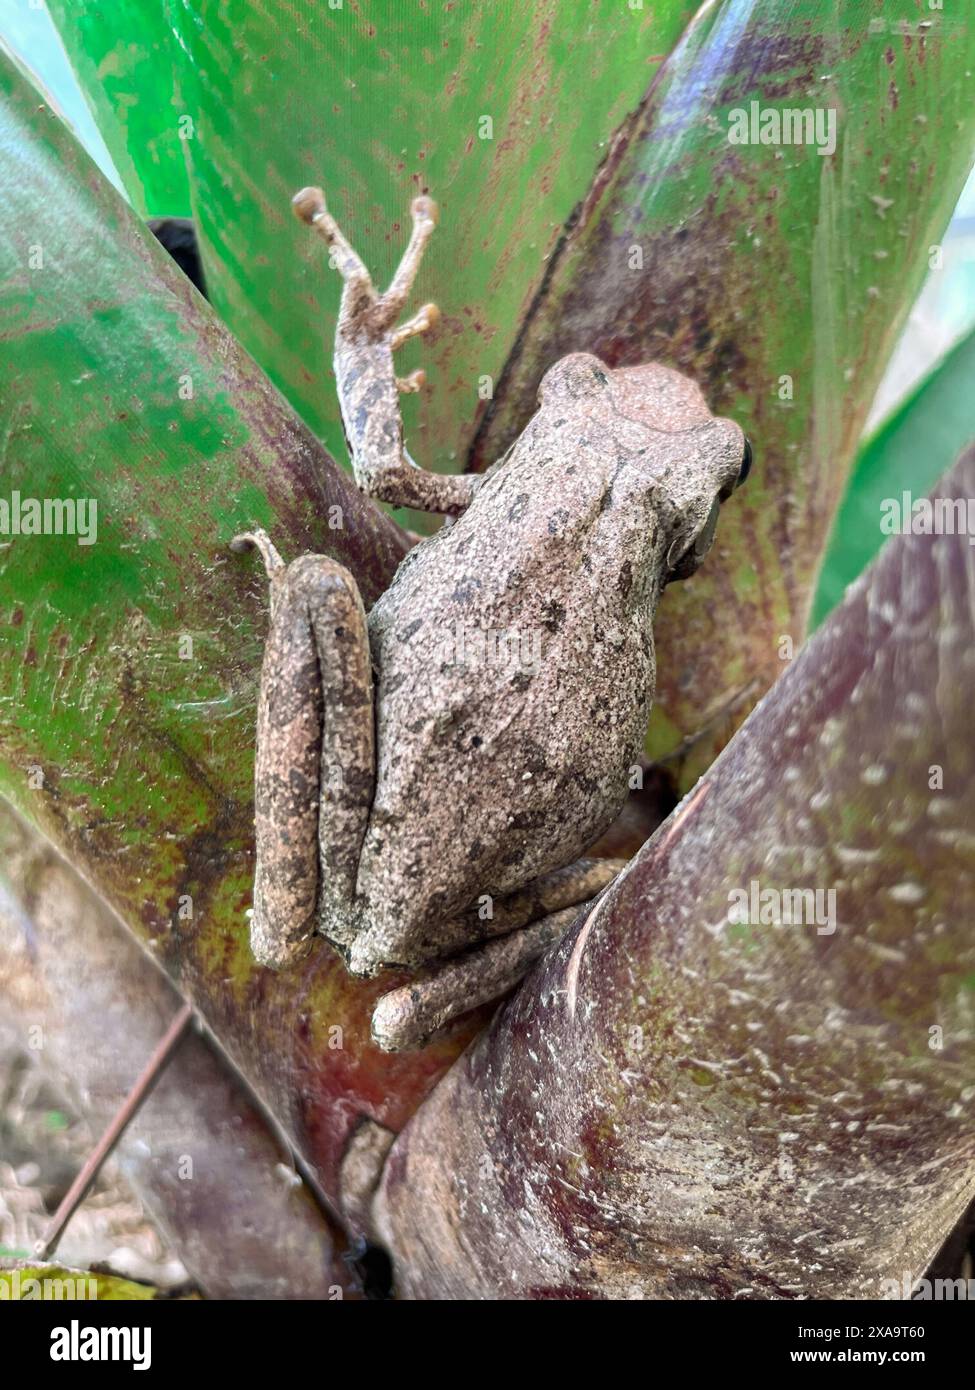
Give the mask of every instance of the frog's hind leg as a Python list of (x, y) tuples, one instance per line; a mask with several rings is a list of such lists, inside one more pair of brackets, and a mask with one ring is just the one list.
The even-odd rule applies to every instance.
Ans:
[(390, 351), (394, 351), (410, 338), (426, 332), (437, 325), (440, 315), (436, 305), (429, 303), (395, 329), (392, 324), (406, 304), (427, 245), (438, 220), (437, 206), (432, 198), (421, 196), (414, 198), (411, 207), (412, 228), (409, 242), (387, 290), (379, 295), (376, 291), (367, 267), (348, 241), (327, 207), (322, 189), (308, 186), (293, 197), (292, 205), (296, 215), (322, 237), (330, 248), (332, 259), (345, 283), (339, 319), (339, 330), (385, 342)]
[[(393, 1052), (417, 1048), (457, 1017), (508, 992), (547, 949), (561, 939), (567, 928), (575, 921), (583, 904), (593, 903), (624, 867), (625, 861), (585, 859), (538, 880), (500, 904), (492, 922), (486, 924), (493, 933), (488, 940), (451, 959), (422, 978), (382, 995), (373, 1011), (372, 1030), (374, 1041), (385, 1051)], [(546, 913), (524, 926), (531, 908)], [(470, 927), (465, 917), (456, 921)]]
[(482, 481), (482, 474), (444, 474), (421, 468), (413, 461), (404, 443), (398, 393), (420, 391), (426, 379), (421, 368), (402, 378), (396, 375), (392, 355), (408, 340), (433, 328), (440, 318), (436, 306), (428, 303), (397, 327), (393, 324), (405, 305), (437, 219), (436, 203), (427, 196), (414, 197), (411, 207), (412, 229), (407, 249), (385, 293), (377, 293), (366, 268), (327, 210), (322, 189), (308, 187), (295, 196), (293, 203), (297, 215), (326, 240), (345, 282), (336, 329), (334, 362), (341, 410), (357, 483), (367, 495), (398, 507), (407, 507), (455, 517), (467, 509)]
[(365, 613), (355, 581), (344, 567), (325, 556), (305, 555), (286, 566), (263, 531), (236, 536), (233, 550), (258, 549), (264, 560), (271, 587), (271, 622), (264, 657), (259, 698), (255, 776), (256, 858), (251, 936), (252, 951), (259, 963), (278, 969), (289, 966), (307, 951), (320, 920), (332, 938), (340, 939), (343, 924), (349, 932), (359, 855), (374, 786), (374, 734), (371, 668)]

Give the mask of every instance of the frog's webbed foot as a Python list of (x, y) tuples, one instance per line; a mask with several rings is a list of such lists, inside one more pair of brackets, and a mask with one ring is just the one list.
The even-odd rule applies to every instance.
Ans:
[[(456, 1018), (507, 993), (548, 948), (556, 943), (576, 919), (583, 904), (593, 903), (624, 867), (625, 860), (582, 860), (539, 880), (500, 903), (493, 922), (484, 924), (495, 934), (490, 939), (453, 958), (418, 979), (385, 994), (378, 1000), (372, 1015), (372, 1036), (381, 1049), (392, 1052), (418, 1048)], [(523, 925), (531, 908), (545, 913), (527, 926)]]
[(336, 330), (335, 369), (343, 420), (358, 485), (370, 496), (393, 505), (455, 516), (467, 508), (483, 478), (479, 475), (453, 475), (430, 472), (415, 465), (405, 447), (397, 394), (421, 391), (426, 379), (422, 368), (398, 378), (393, 365), (393, 353), (407, 341), (434, 328), (441, 317), (435, 304), (428, 303), (396, 327), (394, 322), (404, 308), (437, 219), (436, 203), (428, 196), (415, 197), (411, 205), (412, 231), (406, 250), (386, 292), (378, 293), (362, 260), (348, 242), (327, 208), (320, 188), (305, 188), (292, 199), (296, 214), (327, 241), (335, 265), (345, 281)]
[(260, 685), (255, 766), (256, 859), (251, 934), (252, 952), (259, 963), (278, 969), (288, 967), (305, 954), (320, 923), (326, 930), (347, 924), (374, 781), (374, 731), (371, 665), (365, 614), (355, 580), (343, 566), (325, 556), (303, 555), (287, 566), (264, 531), (257, 530), (236, 536), (230, 547), (239, 552), (257, 548), (264, 560), (271, 586), (271, 616)]

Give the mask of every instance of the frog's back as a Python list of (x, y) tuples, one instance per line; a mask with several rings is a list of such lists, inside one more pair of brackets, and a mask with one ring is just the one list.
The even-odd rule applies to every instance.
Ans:
[(628, 486), (627, 459), (608, 446), (576, 440), (570, 462), (516, 453), (484, 485), (463, 517), (412, 552), (369, 617), (370, 637), (377, 671), (377, 778), (374, 801), (360, 862), (357, 894), (378, 959), (411, 963), (422, 950), (422, 934), (486, 894), (499, 897), (580, 856), (613, 820), (625, 797), (629, 770), (641, 745), (653, 692), (654, 659), (651, 623), (655, 566), (626, 559), (654, 553), (646, 529), (657, 525), (654, 514)]

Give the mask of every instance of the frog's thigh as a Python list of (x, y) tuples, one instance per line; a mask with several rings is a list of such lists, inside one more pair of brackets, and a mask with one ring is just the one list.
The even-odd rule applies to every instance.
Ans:
[(353, 577), (340, 565), (326, 557), (305, 555), (272, 577), (272, 619), (264, 659), (258, 717), (255, 783), (256, 867), (251, 942), (256, 960), (274, 968), (286, 967), (306, 952), (318, 923), (319, 909), (327, 922), (351, 901), (374, 782), (374, 756), (371, 667), (364, 609)]

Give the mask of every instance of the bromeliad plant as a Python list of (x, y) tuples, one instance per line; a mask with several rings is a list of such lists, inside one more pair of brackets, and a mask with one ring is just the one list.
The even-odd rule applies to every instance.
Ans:
[[(194, 0), (84, 10), (50, 4), (136, 211), (115, 194), (12, 62), (0, 68), (5, 479), (24, 496), (97, 500), (98, 543), (17, 539), (3, 550), (2, 789), (100, 889), (192, 1000), (337, 1208), (352, 1154), (389, 1155), (370, 1221), (394, 1253), (399, 1289), (415, 1296), (868, 1295), (888, 1272), (920, 1271), (970, 1195), (973, 941), (952, 904), (971, 887), (972, 746), (963, 695), (973, 553), (962, 538), (899, 538), (783, 675), (783, 652), (801, 646), (828, 534), (879, 375), (971, 163), (973, 30), (910, 0), (691, 4), (491, 7), (240, 5)], [(326, 357), (340, 287), (323, 293), (321, 259), (289, 215), (291, 193), (321, 176), (348, 233), (378, 274), (393, 268), (409, 194), (435, 191), (444, 220), (418, 289), (446, 310), (405, 425), (426, 462), (459, 473), (500, 457), (530, 415), (541, 375), (566, 352), (591, 351), (615, 368), (657, 359), (698, 380), (713, 411), (742, 422), (761, 461), (700, 574), (667, 594), (655, 626), (660, 678), (646, 749), (659, 780), (687, 796), (613, 888), (487, 1026), (483, 1016), (417, 1054), (385, 1056), (370, 1043), (369, 1014), (383, 983), (353, 981), (327, 949), (283, 977), (254, 966), (245, 931), (252, 872), (252, 727), (266, 607), (262, 585), (227, 554), (233, 534), (263, 525), (290, 556), (313, 549), (343, 563), (373, 603), (409, 546), (409, 536), (351, 485)], [(728, 893), (751, 884), (835, 890), (835, 932), (727, 924)], [(140, 219), (193, 211), (212, 308), (166, 259)], [(812, 112), (812, 144), (763, 143), (765, 109)], [(815, 141), (816, 111), (834, 112), (835, 150)], [(943, 485), (961, 496), (974, 485), (969, 459)]]

